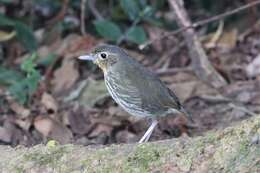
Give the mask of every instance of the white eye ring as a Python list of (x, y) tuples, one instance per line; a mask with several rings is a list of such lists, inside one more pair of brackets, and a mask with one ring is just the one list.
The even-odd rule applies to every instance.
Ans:
[(106, 59), (108, 57), (107, 53), (103, 52), (102, 51), (99, 55), (100, 58), (102, 59)]

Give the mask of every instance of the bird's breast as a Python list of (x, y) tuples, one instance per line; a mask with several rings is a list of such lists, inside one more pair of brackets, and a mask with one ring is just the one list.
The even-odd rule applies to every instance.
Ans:
[(121, 76), (118, 74), (108, 73), (105, 77), (105, 83), (108, 90), (111, 96), (115, 101), (117, 103), (121, 106), (124, 110), (133, 115), (145, 117), (146, 116), (151, 116), (151, 114), (147, 111), (142, 108), (142, 99), (141, 99), (139, 90), (135, 87), (133, 83), (126, 78)]

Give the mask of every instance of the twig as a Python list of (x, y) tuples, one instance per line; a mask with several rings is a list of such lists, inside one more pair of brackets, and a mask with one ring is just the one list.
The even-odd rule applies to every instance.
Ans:
[(222, 34), (223, 34), (224, 24), (223, 20), (220, 20), (220, 22), (218, 26), (217, 30), (210, 40), (206, 45), (205, 43), (205, 47), (209, 49), (209, 48), (213, 48), (216, 47), (217, 43), (219, 40)]
[(47, 21), (47, 25), (51, 26), (52, 25), (56, 23), (58, 22), (56, 21), (62, 20), (64, 17), (68, 8), (69, 2), (69, 0), (63, 0), (63, 4), (61, 9), (59, 13), (53, 18), (51, 20)]
[(169, 52), (165, 53), (161, 58), (160, 57), (153, 67), (156, 69), (159, 68), (161, 68), (161, 65), (166, 61), (168, 60), (166, 59), (171, 59), (170, 56), (173, 56), (180, 51), (181, 48), (185, 45), (185, 41), (184, 41), (180, 42), (181, 43), (175, 45), (174, 48), (170, 49)]
[[(216, 71), (209, 61), (207, 56), (196, 33), (193, 28), (190, 28), (183, 33), (184, 38), (189, 50), (189, 55), (191, 59), (192, 63), (192, 67), (197, 76), (203, 81), (209, 84), (215, 88), (218, 88), (223, 86), (227, 84), (227, 83), (223, 77)], [(171, 5), (176, 16), (176, 18), (178, 25), (184, 28), (186, 28), (192, 25), (191, 21), (184, 6), (181, 3), (181, 1), (169, 0), (170, 5)]]
[(222, 13), (223, 14), (216, 15), (212, 17), (202, 20), (196, 22), (188, 26), (180, 28), (174, 31), (170, 32), (169, 32), (166, 34), (164, 34), (159, 37), (155, 38), (151, 40), (149, 40), (143, 44), (139, 46), (139, 49), (143, 49), (147, 46), (154, 42), (154, 41), (159, 40), (166, 37), (173, 35), (175, 35), (186, 30), (190, 28), (198, 28), (196, 27), (200, 26), (216, 21), (232, 15), (257, 5), (260, 4), (260, 0), (259, 0), (252, 2), (237, 8), (233, 10)]
[(131, 26), (127, 29), (123, 35), (118, 39), (117, 44), (118, 45), (119, 45), (123, 42), (121, 41), (125, 41), (124, 40), (127, 36), (132, 28), (133, 28), (140, 22), (140, 18), (136, 18), (138, 19), (135, 19)]
[(148, 11), (144, 9), (143, 10), (139, 15), (133, 22), (131, 25), (124, 33), (117, 41), (117, 45), (121, 44), (127, 36), (131, 30), (132, 29), (138, 24), (147, 13)]
[(88, 1), (89, 8), (90, 10), (97, 20), (103, 20), (104, 18), (103, 17), (96, 8), (95, 6), (96, 0), (88, 0), (87, 3)]
[(162, 70), (160, 69), (155, 72), (156, 74), (160, 75), (164, 75), (175, 74), (181, 72), (191, 72), (194, 70), (190, 67), (185, 67), (181, 68), (174, 68), (162, 69)]
[(243, 106), (238, 106), (232, 103), (231, 103), (228, 105), (232, 108), (239, 110), (248, 114), (251, 116), (257, 116), (257, 114), (251, 111), (245, 107)]
[(86, 36), (85, 20), (85, 16), (86, 4), (87, 0), (81, 0), (81, 14), (80, 19), (81, 23), (80, 21), (81, 25), (81, 31), (82, 35)]

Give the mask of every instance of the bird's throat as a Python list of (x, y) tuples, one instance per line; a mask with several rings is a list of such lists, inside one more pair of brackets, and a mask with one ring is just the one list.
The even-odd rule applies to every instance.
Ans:
[(107, 66), (104, 64), (101, 63), (97, 64), (101, 70), (102, 70), (104, 74), (107, 74)]

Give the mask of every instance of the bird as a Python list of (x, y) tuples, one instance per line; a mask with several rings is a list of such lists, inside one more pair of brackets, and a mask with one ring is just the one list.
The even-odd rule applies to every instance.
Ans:
[(152, 123), (139, 141), (139, 143), (147, 142), (158, 123), (159, 117), (165, 116), (169, 114), (184, 114), (187, 118), (193, 122), (192, 116), (186, 111), (173, 91), (168, 88), (159, 78), (156, 74), (149, 70), (132, 57), (128, 52), (118, 46), (106, 44), (102, 44), (97, 46), (96, 46), (90, 54), (79, 56), (78, 59), (91, 61), (99, 67), (103, 71), (105, 84), (108, 91), (116, 103), (122, 107), (127, 112), (132, 115), (143, 118), (148, 117), (152, 119)]

